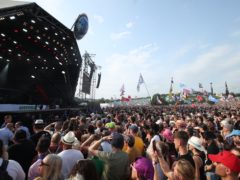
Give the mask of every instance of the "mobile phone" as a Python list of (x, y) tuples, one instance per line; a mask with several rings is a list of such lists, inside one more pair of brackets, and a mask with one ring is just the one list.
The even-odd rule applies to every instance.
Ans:
[(152, 145), (153, 151), (157, 151), (156, 145), (156, 141), (154, 140), (153, 139)]

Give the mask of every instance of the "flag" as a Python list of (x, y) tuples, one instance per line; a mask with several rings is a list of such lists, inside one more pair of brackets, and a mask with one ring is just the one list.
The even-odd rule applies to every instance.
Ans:
[(140, 89), (140, 85), (144, 83), (144, 78), (143, 80), (142, 74), (140, 74), (139, 79), (137, 86), (137, 90), (139, 93)]
[(228, 97), (229, 93), (227, 82), (225, 82), (225, 87), (226, 97)]
[(211, 95), (209, 95), (208, 100), (215, 103), (219, 102), (219, 100), (215, 98)]
[(120, 96), (124, 96), (125, 90), (124, 84), (123, 84), (120, 90)]
[(197, 98), (198, 102), (202, 102), (203, 101), (203, 97), (199, 95), (197, 95)]
[(203, 87), (202, 83), (199, 83), (199, 88), (203, 88)]
[(159, 97), (160, 96), (157, 96), (157, 100), (156, 98), (158, 104), (162, 104), (162, 102)]
[(183, 83), (179, 83), (179, 87), (182, 88), (187, 86)]
[(169, 93), (170, 98), (172, 95), (173, 89), (172, 85), (174, 82), (173, 83), (173, 78), (171, 78), (171, 83)]

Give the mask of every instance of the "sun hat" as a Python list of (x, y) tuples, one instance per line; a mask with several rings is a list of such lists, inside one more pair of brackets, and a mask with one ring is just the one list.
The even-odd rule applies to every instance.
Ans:
[(62, 141), (61, 139), (62, 143), (66, 144), (67, 145), (73, 145), (73, 143), (77, 140), (73, 131), (69, 131), (62, 139)]
[(204, 147), (202, 145), (201, 140), (197, 137), (193, 136), (188, 140), (188, 144), (192, 145), (192, 146), (200, 151), (205, 152), (206, 151)]
[(237, 156), (233, 154), (229, 151), (223, 151), (215, 155), (213, 154), (209, 154), (208, 156), (211, 161), (220, 163), (224, 165), (230, 169), (235, 172), (240, 172), (240, 160)]
[(144, 157), (138, 157), (133, 164), (133, 168), (135, 168), (137, 172), (138, 176), (143, 177), (148, 180), (152, 180), (154, 176), (154, 169), (151, 161), (148, 159)]

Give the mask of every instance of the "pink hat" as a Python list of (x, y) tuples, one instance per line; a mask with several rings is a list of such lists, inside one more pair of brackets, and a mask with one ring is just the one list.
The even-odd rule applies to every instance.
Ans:
[(173, 135), (171, 131), (172, 130), (165, 128), (167, 129), (164, 129), (163, 133), (162, 131), (162, 136), (169, 142), (173, 142), (173, 138), (174, 140)]

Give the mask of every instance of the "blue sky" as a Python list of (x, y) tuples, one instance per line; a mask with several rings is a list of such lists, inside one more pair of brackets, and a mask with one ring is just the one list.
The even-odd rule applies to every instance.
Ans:
[(89, 20), (89, 30), (86, 36), (78, 42), (79, 48), (82, 54), (86, 51), (96, 54), (93, 59), (97, 65), (102, 66), (102, 81), (100, 87), (96, 92), (96, 98), (109, 98), (114, 97), (119, 98), (121, 86), (124, 82), (126, 94), (135, 97), (147, 96), (147, 92), (142, 84), (140, 92), (137, 92), (137, 83), (141, 72), (151, 95), (155, 93), (167, 93), (169, 89), (171, 77), (174, 77), (174, 92), (180, 91), (179, 83), (183, 83), (192, 88), (198, 89), (198, 84), (200, 81), (205, 89), (210, 90), (209, 83), (213, 82), (214, 91), (219, 93), (224, 91), (224, 82), (228, 81), (229, 91), (240, 92), (240, 0), (203, 0), (199, 1), (187, 0), (172, 0), (170, 1), (156, 0), (46, 0), (36, 0), (35, 2), (54, 16), (70, 29), (79, 13), (87, 13)]

